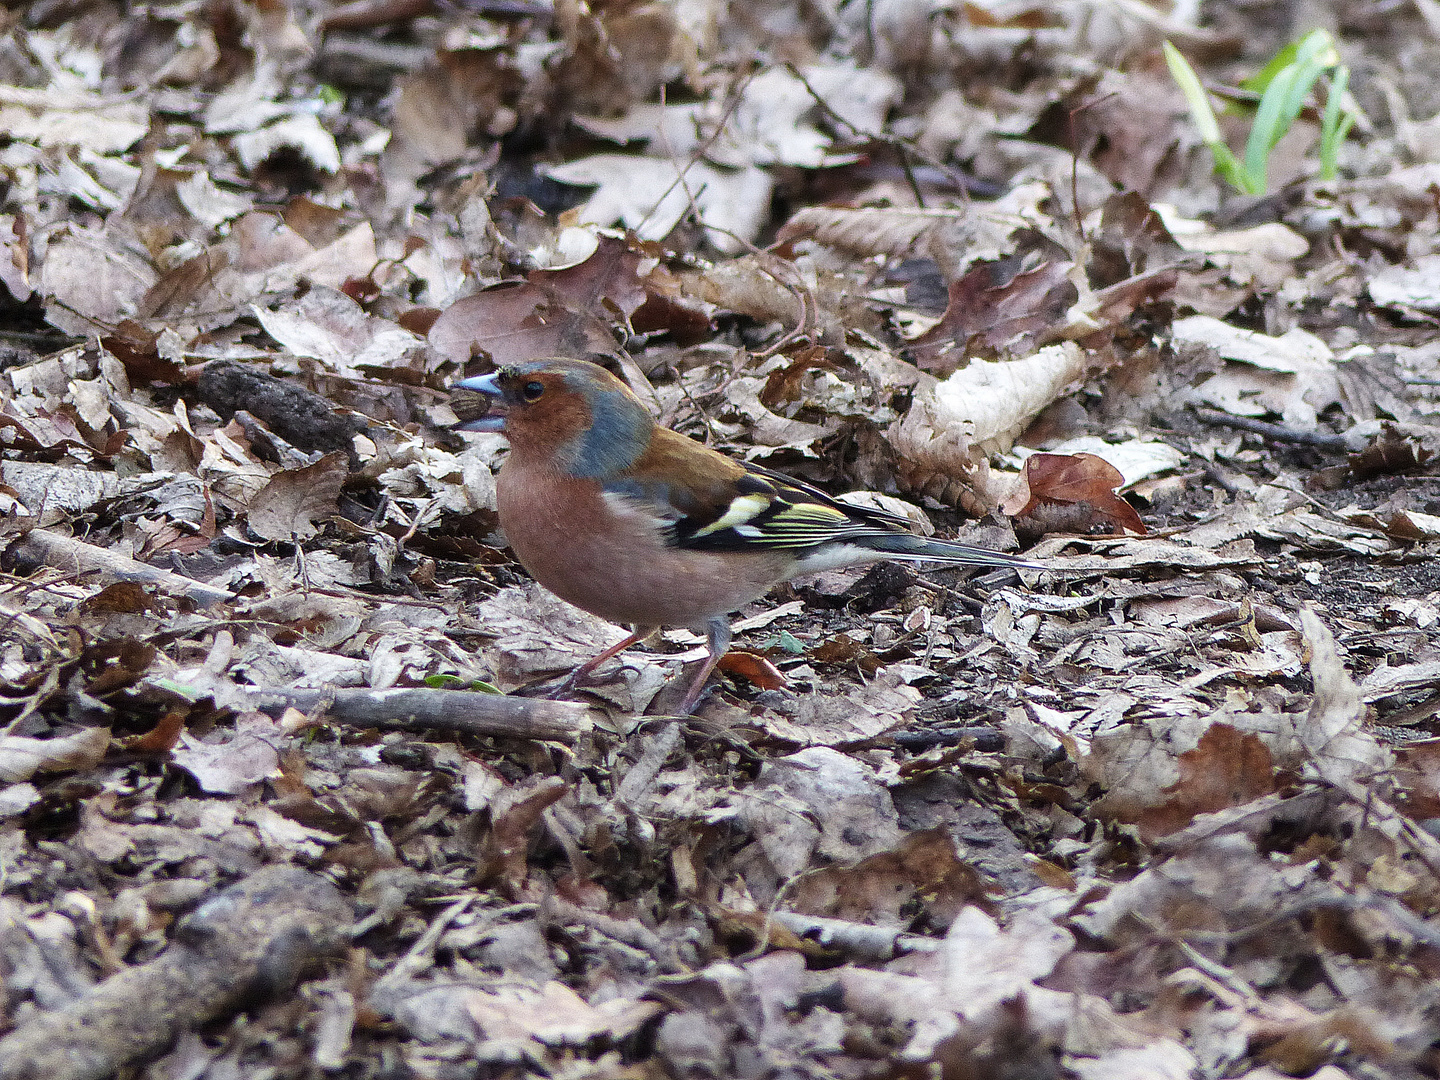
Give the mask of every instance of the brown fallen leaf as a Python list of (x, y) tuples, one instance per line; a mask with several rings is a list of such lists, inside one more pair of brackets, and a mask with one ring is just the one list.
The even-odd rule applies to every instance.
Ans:
[(1434, 456), (1434, 446), (1426, 446), (1424, 440), (1411, 433), (1403, 432), (1390, 423), (1383, 423), (1379, 434), (1362, 450), (1349, 456), (1349, 468), (1355, 479), (1362, 480), (1381, 475), (1403, 474), (1423, 465)]
[(489, 802), (490, 830), (479, 848), (476, 880), (483, 883), (492, 883), (511, 896), (522, 896), (529, 874), (527, 859), (530, 831), (539, 822), (541, 814), (570, 790), (570, 786), (558, 776), (532, 778), (502, 790)]
[(593, 314), (570, 308), (561, 298), (544, 287), (528, 281), (502, 283), (456, 301), (436, 319), (429, 332), (429, 344), (450, 359), (461, 364), (482, 355), (498, 365), (557, 355), (581, 357), (614, 351), (614, 340), (605, 322)]
[(738, 650), (732, 650), (723, 656), (718, 665), (720, 670), (729, 674), (740, 676), (759, 688), (766, 690), (780, 689), (788, 685), (788, 680), (770, 660), (760, 654)]
[(461, 365), (482, 353), (497, 365), (556, 355), (581, 357), (615, 352), (615, 339), (610, 329), (612, 319), (626, 320), (646, 302), (648, 288), (637, 273), (644, 257), (623, 240), (610, 236), (600, 236), (594, 252), (581, 262), (561, 268), (533, 270), (526, 281), (504, 282), (456, 301), (437, 316), (428, 331), (431, 346)]
[(529, 282), (562, 298), (576, 311), (610, 310), (628, 317), (647, 301), (647, 285), (637, 273), (645, 257), (625, 241), (614, 236), (600, 235), (594, 252), (582, 262), (557, 269), (541, 269), (532, 271), (526, 276)]
[(1272, 755), (1256, 734), (1242, 732), (1226, 723), (1215, 723), (1206, 731), (1195, 748), (1177, 756), (1181, 779), (1161, 793), (1165, 801), (1142, 812), (1137, 820), (1143, 835), (1153, 838), (1167, 835), (1188, 825), (1195, 815), (1241, 805), (1276, 790), (1277, 780)]
[[(1070, 531), (1087, 533), (1103, 523), (1116, 531), (1128, 531), (1144, 537), (1148, 531), (1134, 508), (1115, 492), (1124, 479), (1120, 471), (1098, 456), (1085, 453), (1070, 455), (1036, 453), (1026, 460), (1023, 481), (1027, 490), (1018, 491), (1001, 509), (1017, 517), (1043, 523), (1043, 531)], [(1057, 517), (1044, 511), (1056, 507), (1063, 507), (1072, 512)]]
[(848, 634), (840, 633), (808, 651), (809, 658), (822, 663), (841, 665), (856, 665), (867, 675), (873, 675), (883, 664), (879, 657), (869, 648), (851, 638)]
[(1010, 261), (978, 265), (949, 286), (949, 302), (939, 322), (909, 344), (917, 366), (943, 377), (949, 375), (973, 355), (982, 354), (992, 357), (1022, 355), (1040, 344), (1044, 331), (1058, 323), (1078, 298), (1078, 291), (1069, 277), (1070, 263), (1051, 260), (1031, 269), (1017, 271)]
[(145, 612), (155, 610), (154, 599), (139, 582), (121, 581), (110, 584), (81, 602), (80, 609), (83, 613), (91, 615)]
[(319, 532), (316, 521), (334, 513), (341, 488), (349, 472), (346, 454), (337, 451), (326, 455), (313, 464), (297, 469), (287, 469), (273, 475), (251, 502), (248, 521), (251, 529), (267, 540), (307, 539)]
[(177, 386), (186, 380), (183, 366), (175, 360), (163, 358), (158, 353), (159, 332), (150, 330), (128, 317), (114, 327), (113, 331), (101, 337), (101, 344), (121, 362), (132, 385), (144, 385), (154, 382)]
[(132, 686), (147, 672), (157, 655), (155, 645), (128, 637), (122, 637), (99, 641), (85, 649), (80, 660), (81, 669), (87, 677), (86, 693), (98, 697)]
[(145, 522), (137, 523), (138, 531), (145, 536), (145, 541), (136, 554), (142, 557), (152, 557), (164, 552), (175, 552), (181, 555), (195, 554), (210, 545), (216, 535), (217, 527), (214, 504), (207, 487), (202, 490), (204, 510), (200, 523), (189, 532), (181, 522), (167, 520), (152, 524)]
[(151, 730), (140, 735), (120, 740), (121, 745), (125, 751), (132, 753), (146, 754), (167, 752), (173, 749), (184, 729), (187, 713), (177, 710), (173, 710), (164, 714)]
[(794, 911), (887, 926), (904, 925), (907, 912), (920, 907), (934, 924), (945, 928), (965, 906), (973, 904), (993, 914), (992, 892), (996, 891), (977, 869), (961, 860), (953, 840), (945, 830), (937, 829), (909, 833), (891, 850), (878, 853), (852, 864), (821, 867), (795, 881), (786, 905)]

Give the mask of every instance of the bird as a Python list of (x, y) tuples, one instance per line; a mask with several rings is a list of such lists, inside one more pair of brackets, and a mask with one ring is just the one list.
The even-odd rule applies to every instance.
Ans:
[(709, 654), (688, 688), (679, 711), (692, 715), (731, 639), (730, 615), (780, 583), (820, 571), (893, 559), (1010, 567), (1037, 566), (1011, 554), (912, 534), (906, 518), (841, 502), (806, 482), (726, 456), (660, 424), (627, 385), (600, 365), (573, 358), (544, 358), (511, 363), (453, 385), (488, 397), (485, 414), (455, 424), (455, 430), (503, 433), (510, 448), (496, 476), (497, 516), (510, 548), (529, 575), (558, 597), (603, 619), (632, 626), (631, 635), (579, 667), (559, 691), (565, 693), (618, 653), (667, 625), (704, 633)]

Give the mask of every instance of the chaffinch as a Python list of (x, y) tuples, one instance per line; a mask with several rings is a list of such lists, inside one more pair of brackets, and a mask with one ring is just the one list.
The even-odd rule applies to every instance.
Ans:
[(581, 666), (565, 685), (572, 687), (606, 660), (663, 626), (687, 627), (706, 634), (709, 654), (680, 707), (688, 716), (732, 638), (728, 615), (784, 581), (823, 570), (894, 559), (1004, 566), (1028, 565), (1012, 556), (985, 549), (912, 535), (903, 517), (840, 503), (808, 484), (756, 466), (738, 462), (655, 423), (643, 403), (621, 381), (597, 365), (581, 360), (552, 358), (507, 365), (493, 373), (460, 381), (456, 386), (492, 397), (486, 415), (457, 425), (458, 430), (504, 432), (511, 448), (497, 475), (497, 508), (501, 525), (518, 560), (538, 582), (563, 599), (602, 618), (632, 625), (633, 635)]

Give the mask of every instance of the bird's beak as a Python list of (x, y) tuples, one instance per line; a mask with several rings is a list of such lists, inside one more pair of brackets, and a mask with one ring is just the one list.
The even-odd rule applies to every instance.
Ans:
[(453, 389), (461, 389), (490, 396), (489, 411), (478, 417), (466, 419), (454, 426), (454, 430), (466, 431), (497, 432), (504, 431), (505, 413), (499, 399), (502, 392), (497, 381), (496, 372), (486, 375), (469, 378), (454, 384)]

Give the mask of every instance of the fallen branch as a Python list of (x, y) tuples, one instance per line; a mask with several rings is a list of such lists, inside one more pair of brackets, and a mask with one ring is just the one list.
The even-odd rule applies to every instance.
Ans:
[(342, 945), (354, 916), (349, 903), (331, 882), (315, 874), (288, 866), (268, 866), (224, 890), (178, 924), (171, 944), (155, 961), (117, 973), (72, 1002), (39, 1015), (0, 1040), (0, 1080), (98, 1080), (163, 1053), (180, 1036), (260, 995), (272, 995), (291, 987), (305, 965)]
[(1349, 448), (1344, 436), (1317, 432), (1305, 431), (1205, 408), (1196, 408), (1194, 412), (1199, 420), (1213, 426), (1222, 426), (1257, 434), (1276, 441), (1309, 446), (1331, 451), (1348, 452)]
[(132, 581), (187, 598), (200, 607), (208, 607), (234, 598), (232, 593), (193, 580), (168, 570), (150, 566), (128, 556), (45, 529), (35, 528), (10, 545), (7, 553), (10, 559), (71, 572), (100, 572), (125, 581)]
[(254, 708), (274, 714), (289, 706), (306, 713), (323, 705), (326, 721), (356, 726), (413, 730), (446, 730), (484, 736), (503, 736), (536, 739), (571, 739), (594, 728), (590, 708), (582, 703), (526, 698), (459, 690), (419, 689), (323, 689), (248, 690)]

